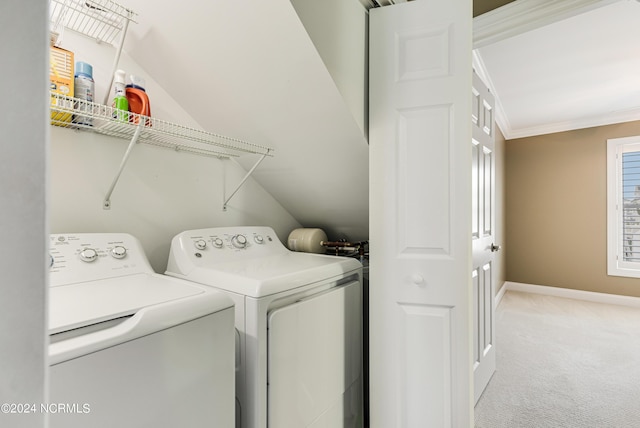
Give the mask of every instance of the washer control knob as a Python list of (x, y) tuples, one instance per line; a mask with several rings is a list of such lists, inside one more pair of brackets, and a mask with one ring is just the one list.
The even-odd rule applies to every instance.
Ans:
[(205, 249), (207, 245), (205, 240), (201, 239), (194, 241), (194, 243), (195, 247), (199, 250), (203, 250)]
[(82, 250), (81, 250), (79, 255), (81, 260), (85, 262), (92, 262), (96, 260), (98, 256), (98, 255), (97, 251), (91, 248), (86, 248)]
[(223, 240), (220, 238), (215, 238), (213, 241), (213, 245), (217, 248), (222, 248), (224, 244)]
[(233, 246), (240, 249), (245, 248), (247, 244), (247, 238), (243, 235), (235, 235), (231, 240)]
[(117, 246), (113, 248), (112, 248), (110, 252), (111, 256), (117, 259), (121, 259), (125, 257), (127, 253), (127, 249), (125, 247), (121, 246)]
[(264, 242), (264, 238), (260, 235), (256, 235), (255, 234), (254, 239), (257, 244), (263, 244)]

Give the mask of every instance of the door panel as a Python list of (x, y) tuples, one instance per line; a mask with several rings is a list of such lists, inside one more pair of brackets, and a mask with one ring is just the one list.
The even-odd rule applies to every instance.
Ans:
[[(425, 305), (399, 304), (403, 312), (402, 325), (402, 341), (401, 354), (404, 358), (402, 376), (400, 401), (404, 404), (400, 415), (402, 427), (420, 427), (424, 426), (443, 427), (452, 426), (450, 397), (452, 389), (452, 366), (451, 325), (453, 314), (450, 308)], [(419, 341), (415, 340), (418, 336), (424, 339)]]
[(472, 274), (473, 284), (474, 330), (474, 402), (478, 400), (488, 383), (495, 370), (494, 309), (493, 269), (495, 254), (492, 250), (492, 246), (495, 242), (494, 232), (495, 224), (495, 168), (493, 110), (494, 98), (479, 78), (474, 72), (473, 79), (472, 103), (473, 107), (472, 120), (473, 135), (472, 144), (472, 203), (474, 224), (472, 234), (473, 262)]
[(471, 110), (471, 2), (440, 0), (420, 0), (370, 10), (370, 281), (370, 322), (371, 428), (408, 427), (460, 427), (472, 425), (472, 394), (471, 245), (471, 163), (469, 114)]
[[(404, 165), (396, 169), (396, 187), (395, 192), (398, 196), (398, 222), (397, 245), (399, 254), (403, 256), (419, 255), (426, 257), (436, 254), (448, 254), (450, 250), (450, 215), (449, 184), (451, 171), (444, 163), (448, 164), (448, 157), (450, 140), (449, 129), (451, 125), (451, 115), (448, 106), (435, 106), (427, 108), (400, 110), (398, 114), (399, 134), (394, 156), (398, 159), (398, 165)], [(438, 182), (440, 186), (424, 186), (429, 182)]]
[(362, 293), (361, 283), (355, 281), (347, 285), (334, 288), (324, 293), (275, 310), (268, 315), (268, 426), (277, 428), (332, 427), (357, 428), (362, 420), (362, 385), (361, 381), (362, 367), (362, 325), (361, 321)]

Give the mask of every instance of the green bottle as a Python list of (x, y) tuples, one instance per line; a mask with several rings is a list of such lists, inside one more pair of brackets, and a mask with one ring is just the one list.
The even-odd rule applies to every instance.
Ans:
[(125, 122), (129, 122), (129, 113), (128, 115), (129, 108), (128, 101), (126, 97), (125, 86), (125, 71), (121, 70), (116, 70), (114, 78), (114, 97), (112, 106), (114, 109), (113, 117), (119, 121)]

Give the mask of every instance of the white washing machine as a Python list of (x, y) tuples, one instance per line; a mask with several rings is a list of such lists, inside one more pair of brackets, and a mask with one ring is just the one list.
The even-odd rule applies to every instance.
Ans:
[(185, 231), (172, 239), (167, 274), (215, 287), (230, 296), (236, 304), (237, 354), (236, 384), (238, 428), (307, 428), (361, 427), (363, 422), (362, 359), (362, 265), (354, 259), (288, 251), (270, 227), (228, 227)]
[(36, 411), (47, 411), (51, 428), (122, 427), (140, 428), (213, 427), (234, 427), (235, 370), (234, 303), (224, 294), (199, 285), (154, 273), (137, 239), (127, 234), (90, 234), (56, 234), (50, 236), (49, 347), (50, 378), (47, 408)]

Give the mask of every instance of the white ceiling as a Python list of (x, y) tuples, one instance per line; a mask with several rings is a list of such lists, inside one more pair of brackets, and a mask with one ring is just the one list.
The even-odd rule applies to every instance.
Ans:
[[(542, 19), (542, 26), (501, 40), (481, 43), (475, 52), (474, 65), (497, 98), (496, 120), (506, 138), (510, 139), (622, 122), (640, 119), (640, 3), (634, 0), (599, 1), (573, 1), (589, 7), (579, 7), (566, 15), (574, 15), (549, 23), (552, 19)], [(520, 0), (495, 11), (493, 18), (500, 16), (504, 20), (521, 6), (540, 4), (540, 1)], [(535, 9), (530, 9), (530, 16), (522, 7), (518, 12), (528, 23), (534, 21)], [(555, 5), (571, 3), (572, 1), (560, 0)]]

